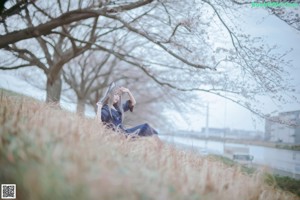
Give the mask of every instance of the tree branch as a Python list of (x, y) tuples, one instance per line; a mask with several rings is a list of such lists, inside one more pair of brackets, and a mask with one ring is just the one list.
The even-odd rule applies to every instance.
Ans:
[(181, 57), (165, 46), (160, 41), (156, 41), (156, 40), (152, 38), (148, 35), (147, 34), (140, 31), (138, 29), (131, 26), (126, 22), (120, 18), (116, 16), (106, 14), (105, 16), (109, 18), (114, 19), (122, 23), (126, 28), (135, 33), (143, 37), (153, 43), (159, 46), (160, 47), (172, 56), (176, 58), (184, 63), (188, 65), (196, 68), (207, 69), (213, 69), (209, 67), (204, 65), (196, 64), (190, 62), (184, 58)]
[(12, 32), (5, 35), (0, 35), (0, 48), (3, 48), (10, 44), (15, 43), (19, 41), (31, 38), (38, 37), (42, 35), (46, 35), (50, 34), (52, 30), (60, 26), (72, 23), (73, 22), (82, 20), (103, 15), (108, 12), (111, 13), (115, 13), (123, 11), (131, 10), (151, 3), (154, 0), (139, 0), (139, 1), (126, 5), (120, 6), (110, 9), (104, 8), (97, 10), (91, 8), (75, 10), (67, 12), (58, 17), (51, 20), (43, 24), (33, 27), (26, 28), (21, 30)]
[(20, 65), (12, 67), (0, 67), (0, 70), (13, 70), (21, 68), (33, 66), (30, 64), (22, 64), (24, 65)]
[[(51, 56), (48, 50), (46, 43), (42, 38), (41, 36), (36, 38), (39, 44), (43, 51), (47, 61), (48, 65), (51, 66), (52, 64)], [(28, 27), (32, 27), (34, 26), (30, 17), (28, 9), (26, 7), (25, 11), (26, 15), (25, 14), (25, 18), (27, 21)]]
[[(36, 57), (33, 53), (26, 49), (20, 49), (15, 45), (12, 46), (14, 47), (7, 47), (6, 50), (15, 52), (19, 55), (16, 56), (19, 57), (29, 62), (30, 64), (35, 65), (39, 68), (43, 70), (46, 74), (48, 71), (48, 70), (45, 65), (41, 62), (39, 58)], [(30, 57), (26, 56), (27, 53)]]

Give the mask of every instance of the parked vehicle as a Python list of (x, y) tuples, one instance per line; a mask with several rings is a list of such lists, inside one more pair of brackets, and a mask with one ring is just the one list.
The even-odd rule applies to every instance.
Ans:
[(251, 164), (254, 158), (254, 156), (247, 154), (233, 154), (232, 159), (237, 162), (241, 164)]

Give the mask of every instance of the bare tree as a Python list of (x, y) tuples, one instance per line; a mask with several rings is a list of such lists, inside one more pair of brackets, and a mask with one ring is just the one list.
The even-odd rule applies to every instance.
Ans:
[[(257, 101), (255, 97), (259, 95), (271, 95), (276, 98), (280, 98), (283, 92), (288, 93), (293, 88), (288, 82), (288, 76), (283, 67), (289, 66), (289, 63), (282, 59), (288, 52), (288, 51), (281, 54), (275, 53), (276, 46), (270, 47), (263, 43), (257, 38), (251, 38), (250, 35), (240, 33), (231, 26), (227, 24), (226, 18), (222, 16), (221, 8), (216, 4), (204, 0), (196, 6), (192, 3), (184, 2), (180, 1), (164, 2), (162, 9), (154, 9), (148, 12), (142, 11), (135, 11), (114, 15), (106, 14), (106, 17), (116, 21), (122, 26), (133, 33), (142, 40), (148, 41), (149, 43), (132, 52), (121, 52), (116, 49), (107, 48), (97, 43), (93, 45), (99, 49), (113, 54), (124, 61), (136, 66), (143, 70), (145, 74), (158, 84), (162, 86), (166, 86), (181, 91), (199, 91), (212, 93), (219, 96), (224, 97), (235, 102), (257, 114), (263, 114), (256, 107)], [(211, 43), (210, 37), (216, 37), (228, 39), (226, 46), (217, 46)], [(213, 31), (216, 27), (221, 27), (221, 30), (211, 35), (209, 31)], [(204, 12), (209, 13), (205, 17), (201, 14)], [(164, 74), (173, 74), (170, 76), (164, 76)], [(150, 28), (155, 24), (155, 29)], [(216, 23), (213, 27), (212, 21)], [(139, 16), (143, 16), (135, 20)]]
[[(45, 37), (40, 36), (35, 38), (35, 41), (31, 41), (32, 45), (28, 45), (28, 48), (20, 47), (25, 45), (12, 44), (4, 49), (9, 51), (16, 57), (23, 60), (23, 64), (19, 65), (15, 67), (10, 67), (6, 69), (11, 69), (24, 67), (31, 66), (35, 66), (41, 69), (47, 77), (47, 81), (46, 85), (47, 95), (46, 102), (59, 102), (60, 97), (61, 93), (61, 70), (65, 63), (67, 63), (74, 58), (86, 51), (91, 47), (91, 44), (79, 44), (72, 40), (65, 37), (64, 34), (71, 34), (71, 32), (76, 32), (76, 26), (67, 25), (62, 27), (59, 32), (60, 34), (55, 37), (51, 36)], [(25, 9), (25, 14), (21, 16), (27, 27), (33, 28), (36, 21), (40, 18), (42, 18), (41, 15), (32, 15), (30, 10), (26, 7)], [(85, 38), (91, 43), (96, 40), (95, 35), (96, 26), (98, 21), (98, 16), (91, 21), (92, 25), (88, 32), (81, 35)], [(50, 14), (46, 14), (43, 10), (39, 9), (36, 5), (37, 12), (41, 12), (43, 15), (47, 15), (48, 18), (52, 18)], [(5, 29), (8, 34), (9, 28), (5, 21), (4, 23)], [(35, 46), (39, 46), (38, 50)], [(77, 26), (80, 26), (79, 22)], [(38, 52), (40, 48), (41, 52)], [(62, 10), (59, 11), (63, 12)]]
[[(88, 53), (83, 54), (67, 64), (63, 71), (63, 77), (65, 81), (75, 93), (77, 97), (77, 113), (82, 114), (85, 112), (85, 104), (87, 103), (87, 99), (94, 93), (101, 91), (109, 84), (110, 77), (115, 66), (116, 66), (117, 60), (116, 58), (111, 58), (112, 56), (108, 53), (90, 52), (86, 52)], [(97, 102), (93, 102), (94, 106)]]

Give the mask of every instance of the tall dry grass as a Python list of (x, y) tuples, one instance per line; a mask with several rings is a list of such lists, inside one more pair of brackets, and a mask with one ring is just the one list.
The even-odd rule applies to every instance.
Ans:
[(157, 138), (149, 138), (129, 139), (111, 131), (107, 130), (93, 119), (87, 119), (28, 98), (21, 98), (1, 93), (0, 98), (0, 183), (15, 183), (17, 187), (17, 199), (39, 200), (44, 199), (131, 199), (159, 199), (163, 200), (172, 199), (210, 199), (251, 200), (260, 199), (267, 200), (298, 199), (294, 195), (276, 189), (265, 184), (262, 173), (256, 173), (251, 176), (245, 175), (237, 168), (228, 167), (220, 162), (191, 153), (176, 149), (162, 142)]

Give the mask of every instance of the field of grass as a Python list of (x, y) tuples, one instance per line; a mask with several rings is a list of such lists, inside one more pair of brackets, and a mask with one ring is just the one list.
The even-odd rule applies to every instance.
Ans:
[(106, 129), (94, 119), (87, 119), (27, 97), (23, 97), (4, 91), (0, 91), (0, 184), (9, 183), (17, 185), (17, 199), (21, 200), (68, 199), (78, 200), (89, 199), (125, 199), (132, 200), (139, 199), (146, 200), (150, 199), (173, 200), (191, 199), (254, 200), (258, 199), (267, 200), (299, 199), (296, 195), (279, 189), (275, 185), (266, 184), (264, 173), (259, 171), (249, 174), (245, 173), (238, 167), (225, 164), (217, 159), (202, 157), (195, 153), (177, 149), (162, 142), (157, 138), (146, 138), (130, 139)]

